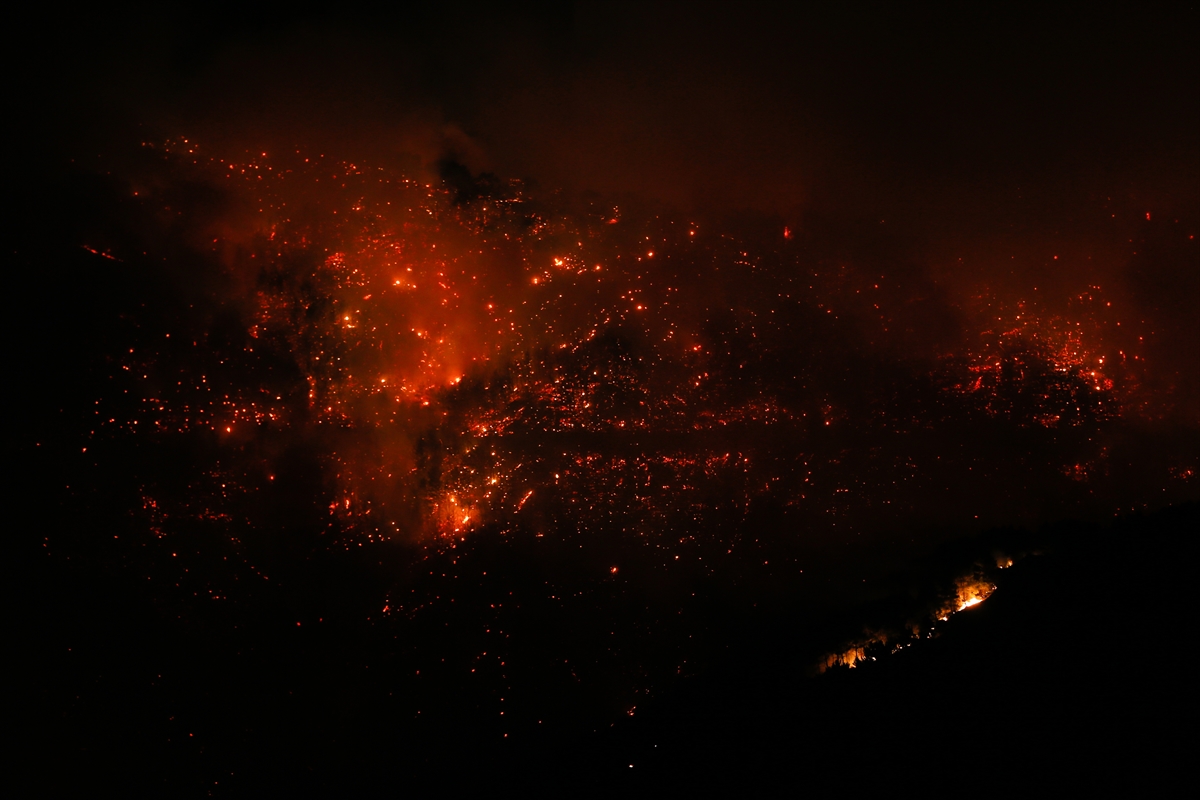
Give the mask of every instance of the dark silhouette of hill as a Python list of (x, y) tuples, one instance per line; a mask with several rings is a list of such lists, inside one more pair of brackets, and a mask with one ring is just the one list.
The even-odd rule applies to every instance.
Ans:
[(1144, 790), (1179, 779), (1187, 761), (1187, 731), (1195, 700), (1190, 675), (1191, 605), (1199, 507), (1193, 504), (1107, 524), (1062, 524), (1025, 539), (1040, 542), (1044, 551), (1018, 562), (987, 601), (938, 625), (938, 636), (853, 670), (842, 668), (814, 678), (803, 677), (803, 643), (792, 638), (786, 618), (761, 619), (724, 664), (653, 707), (625, 734), (638, 742), (627, 750), (634, 768), (667, 785), (802, 788), (816, 783), (837, 786), (1002, 788), (1006, 790), (1078, 791), (1089, 788)]
[[(1004, 572), (989, 600), (938, 625), (936, 636), (858, 667), (813, 675), (813, 656), (852, 621), (911, 612), (911, 593), (903, 592), (816, 629), (784, 608), (729, 615), (711, 663), (604, 730), (523, 731), (521, 741), (496, 747), (497, 727), (480, 721), (466, 689), (445, 707), (440, 723), (409, 723), (389, 703), (386, 647), (365, 623), (288, 633), (276, 619), (295, 598), (227, 627), (194, 615), (182, 624), (166, 624), (132, 587), (91, 564), (57, 566), (26, 574), (35, 612), (24, 616), (36, 646), (24, 651), (34, 666), (32, 719), (21, 727), (35, 792), (108, 785), (183, 795), (279, 791), (312, 794), (371, 788), (403, 790), (512, 785), (576, 792), (604, 788), (638, 791), (753, 791), (914, 786), (1076, 791), (1090, 787), (1146, 788), (1170, 782), (1186, 764), (1187, 727), (1194, 691), (1189, 685), (1189, 604), (1199, 507), (1193, 504), (1101, 524), (1068, 523), (1035, 533), (1007, 532), (976, 540), (976, 553), (991, 552), (996, 541), (1040, 543), (1040, 550)], [(928, 569), (960, 565), (968, 547), (960, 543)], [(158, 668), (175, 680), (159, 687)]]

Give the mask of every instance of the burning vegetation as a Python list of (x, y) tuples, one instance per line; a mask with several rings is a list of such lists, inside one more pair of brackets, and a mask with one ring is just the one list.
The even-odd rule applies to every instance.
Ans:
[[(1138, 461), (1128, 432), (1153, 420), (1138, 341), (1148, 333), (1092, 286), (1054, 313), (1043, 299), (1008, 301), (987, 290), (952, 304), (948, 312), (965, 332), (951, 346), (895, 348), (914, 327), (911, 308), (929, 300), (898, 287), (894, 277), (812, 253), (812, 235), (785, 227), (766, 240), (717, 231), (697, 222), (539, 194), (519, 183), (446, 168), (438, 181), (299, 152), (224, 160), (183, 139), (147, 149), (152, 167), (122, 198), (153, 235), (80, 243), (98, 269), (189, 273), (177, 282), (177, 316), (131, 318), (130, 344), (107, 361), (109, 390), (97, 397), (83, 455), (144, 443), (201, 454), (171, 476), (141, 469), (138, 545), (164, 551), (149, 579), (174, 585), (183, 596), (228, 600), (269, 575), (280, 548), (344, 551), (375, 548), (395, 572), (368, 615), (381, 625), (456, 628), (455, 657), (431, 647), (402, 656), (412, 676), (488, 674), (489, 700), (507, 720), (524, 713), (510, 695), (515, 648), (506, 632), (541, 614), (587, 626), (594, 636), (564, 637), (546, 657), (566, 682), (615, 681), (628, 702), (660, 680), (687, 671), (704, 618), (693, 613), (701, 585), (745, 605), (823, 578), (821, 548), (858, 546), (922, 526), (1018, 525), (1048, 514), (1109, 514), (1145, 503), (1147, 483), (1185, 498), (1193, 493), (1194, 458), (1171, 451), (1149, 466)], [(296, 511), (309, 538), (279, 530), (282, 484), (295, 494), (301, 466), (317, 520)], [(935, 617), (944, 618), (984, 601), (994, 587), (972, 578)], [(539, 576), (536, 597), (495, 567), (498, 547)], [(855, 665), (873, 645), (905, 646), (880, 633), (827, 658), (824, 666)], [(198, 579), (187, 563), (222, 560)], [(164, 231), (183, 251), (155, 252)]]
[[(997, 588), (979, 564), (974, 571), (955, 580), (953, 590), (916, 614), (902, 624), (869, 629), (817, 660), (816, 669), (820, 674), (834, 668), (856, 668), (859, 664), (899, 653), (923, 640), (938, 636), (937, 623), (949, 621), (952, 616), (977, 606), (989, 598)], [(1012, 567), (1012, 559), (1005, 558), (1002, 565), (998, 560), (997, 569)]]

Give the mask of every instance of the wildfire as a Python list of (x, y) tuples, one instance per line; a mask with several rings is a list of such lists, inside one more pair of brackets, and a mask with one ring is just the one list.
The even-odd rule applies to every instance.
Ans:
[[(688, 222), (618, 213), (612, 206), (567, 207), (534, 195), (518, 181), (493, 181), (478, 199), (463, 203), (451, 189), (378, 168), (299, 155), (206, 160), (191, 143), (167, 152), (162, 170), (228, 194), (228, 218), (170, 213), (187, 223), (215, 298), (187, 297), (202, 308), (111, 357), (112, 393), (97, 400), (90, 438), (139, 437), (197, 456), (192, 475), (145, 475), (145, 528), (175, 557), (180, 532), (215, 547), (245, 574), (195, 591), (225, 597), (249, 575), (266, 582), (262, 560), (276, 549), (278, 497), (314, 499), (320, 547), (369, 549), (387, 541), (405, 576), (378, 605), (391, 620), (438, 620), (445, 604), (464, 609), (460, 585), (491, 593), (492, 563), (466, 565), (473, 548), (513, 548), (545, 594), (520, 601), (580, 620), (619, 597), (651, 597), (638, 625), (604, 625), (602, 659), (671, 652), (668, 674), (681, 674), (694, 636), (688, 616), (696, 587), (715, 581), (755, 598), (809, 581), (813, 542), (860, 541), (921, 522), (931, 508), (952, 526), (1024, 523), (1051, 498), (1109, 508), (1143, 496), (1114, 452), (1136, 391), (1141, 352), (1112, 344), (1108, 305), (1084, 298), (1065, 312), (989, 298), (955, 307), (978, 331), (940, 350), (895, 352), (886, 277), (805, 255), (798, 230), (753, 243)], [(933, 624), (986, 601), (996, 587), (974, 574), (913, 630), (865, 633), (833, 649), (821, 667), (857, 667), (933, 634)], [(78, 254), (100, 269), (164, 269), (166, 255), (97, 245)], [(1163, 470), (1163, 491), (1192, 492), (1195, 459)], [(495, 658), (500, 626), (489, 602), (480, 652)], [(144, 192), (136, 200), (158, 215), (169, 201)], [(513, 585), (496, 586), (497, 608), (508, 602)], [(659, 645), (668, 630), (677, 633), (676, 649)], [(650, 674), (639, 664), (621, 666), (630, 675)]]
[[(817, 446), (816, 429), (838, 436), (853, 398), (805, 387), (828, 383), (822, 373), (855, 366), (845, 351), (797, 353), (797, 331), (812, 326), (837, 341), (856, 303), (880, 309), (879, 282), (849, 284), (843, 267), (826, 276), (786, 261), (769, 262), (732, 237), (698, 237), (696, 226), (659, 218), (615, 225), (611, 206), (574, 216), (539, 205), (517, 181), (490, 184), (490, 194), (474, 205), (456, 202), (451, 191), (381, 169), (294, 155), (274, 161), (259, 153), (242, 161), (203, 158), (192, 142), (166, 151), (194, 179), (221, 180), (261, 210), (252, 230), (230, 226), (210, 237), (252, 312), (242, 361), (263, 354), (293, 363), (304, 384), (305, 408), (291, 404), (291, 387), (226, 384), (217, 392), (203, 375), (193, 389), (151, 401), (155, 427), (163, 431), (208, 427), (242, 442), (264, 427), (371, 432), (329, 453), (329, 470), (340, 493), (359, 501), (338, 511), (342, 535), (416, 539), (460, 536), (530, 512), (577, 516), (584, 528), (622, 531), (670, 542), (682, 531), (748, 508), (760, 497), (775, 496), (791, 508), (813, 503), (835, 517), (855, 496), (887, 499), (906, 479), (914, 457), (900, 450), (874, 459), (869, 470), (843, 475), (843, 457)], [(1092, 316), (1084, 326), (1022, 302), (1011, 308), (985, 297), (980, 307), (994, 322), (975, 345), (934, 362), (932, 375), (943, 391), (908, 408), (890, 408), (882, 398), (902, 391), (881, 386), (871, 424), (880, 438), (922, 429), (952, 412), (963, 420), (978, 412), (1022, 426), (1061, 427), (1100, 424), (1121, 415), (1120, 366), (1104, 351), (1098, 288), (1079, 301)], [(1105, 453), (1087, 453), (1061, 460), (1056, 474), (1074, 483), (1091, 483), (1108, 470)], [(149, 377), (159, 356), (132, 354), (123, 368)]]
[(995, 585), (985, 579), (975, 576), (962, 577), (956, 582), (954, 596), (936, 615), (939, 620), (945, 621), (954, 613), (960, 612), (978, 605), (988, 598), (995, 590)]
[[(932, 624), (948, 621), (952, 615), (979, 605), (996, 591), (995, 585), (977, 575), (968, 575), (957, 580), (952, 598), (934, 611), (931, 618), (911, 622), (898, 629), (869, 631), (844, 647), (821, 658), (816, 665), (820, 673), (836, 667), (855, 668), (868, 660), (875, 661), (878, 655), (898, 653), (923, 639), (935, 636), (936, 630)], [(1005, 566), (1011, 566), (1011, 559), (1005, 559)]]

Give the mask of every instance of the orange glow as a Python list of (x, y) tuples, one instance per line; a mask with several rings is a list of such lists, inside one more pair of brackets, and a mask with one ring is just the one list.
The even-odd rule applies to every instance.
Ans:
[[(644, 533), (747, 509), (768, 495), (792, 509), (820, 502), (829, 516), (869, 490), (887, 494), (907, 480), (909, 457), (896, 452), (874, 488), (827, 480), (819, 493), (809, 480), (811, 437), (876, 425), (888, 436), (929, 426), (940, 410), (891, 415), (885, 402), (854, 419), (842, 399), (822, 397), (813, 375), (771, 373), (807, 341), (792, 324), (803, 318), (836, 341), (852, 323), (865, 337), (890, 342), (885, 278), (838, 266), (826, 280), (788, 254), (765, 255), (727, 235), (699, 237), (697, 227), (664, 219), (622, 221), (619, 210), (579, 218), (535, 204), (517, 181), (479, 205), (456, 203), (451, 191), (380, 169), (302, 157), (280, 164), (204, 161), (187, 147), (187, 170), (215, 170), (261, 213), (205, 237), (244, 293), (233, 304), (248, 308), (246, 351), (290, 360), (304, 387), (294, 408), (282, 392), (215, 393), (203, 375), (197, 382), (209, 405), (154, 401), (174, 425), (249, 436), (259, 427), (313, 426), (323, 440), (335, 431), (354, 432), (353, 444), (330, 445), (326, 467), (339, 501), (333, 512), (345, 537), (437, 542), (514, 522), (534, 525), (541, 514), (578, 513), (587, 529)], [(1136, 342), (1118, 350), (1105, 343), (1120, 308), (1093, 286), (1067, 312), (1049, 313), (1036, 298), (1004, 302), (985, 292), (963, 304), (962, 316), (975, 330), (962, 345), (933, 356), (916, 354), (937, 394), (929, 406), (1055, 431), (1116, 418), (1136, 403)], [(1054, 464), (1055, 475), (1072, 484), (1091, 484), (1107, 470), (1103, 453), (1089, 453)], [(780, 442), (792, 461), (727, 452), (730, 441), (769, 450)], [(150, 359), (132, 353), (123, 368), (145, 377)], [(947, 607), (953, 613), (985, 599), (982, 592)], [(857, 379), (847, 364), (845, 385)], [(841, 458), (825, 454), (830, 470)]]

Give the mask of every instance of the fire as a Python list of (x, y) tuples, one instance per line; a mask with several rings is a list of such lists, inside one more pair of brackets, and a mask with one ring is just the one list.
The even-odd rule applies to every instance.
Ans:
[[(597, 620), (609, 609), (637, 604), (636, 624), (604, 624), (599, 663), (619, 659), (626, 675), (679, 675), (696, 645), (696, 588), (710, 585), (756, 601), (820, 580), (824, 543), (858, 541), (868, 548), (880, 532), (919, 528), (935, 513), (940, 531), (1027, 523), (1038, 514), (1130, 507), (1155, 479), (1149, 471), (1130, 482), (1127, 417), (1137, 415), (1142, 333), (1099, 288), (1065, 308), (1018, 299), (946, 300), (968, 333), (928, 348), (903, 337), (905, 297), (894, 276), (805, 253), (809, 232), (771, 228), (757, 241), (663, 217), (618, 216), (613, 208), (535, 196), (517, 181), (493, 183), (486, 199), (461, 203), (453, 191), (377, 167), (291, 157), (207, 161), (189, 148), (162, 161), (192, 182), (224, 184), (223, 219), (144, 206), (190, 231), (204, 275), (195, 313), (160, 323), (129, 317), (137, 346), (111, 354), (111, 392), (88, 411), (95, 440), (129, 437), (197, 458), (167, 478), (145, 475), (147, 543), (180, 554), (224, 547), (231, 575), (266, 581), (275, 552), (351, 548), (398, 577), (378, 604), (392, 623), (447, 631), (442, 615), (484, 592), (495, 594), (496, 609), (448, 631), (509, 649), (507, 607), (544, 608), (548, 619)], [(982, 572), (962, 580), (909, 627), (861, 633), (832, 647), (821, 668), (861, 668), (937, 633), (939, 621), (982, 604), (996, 589)], [(109, 250), (98, 240), (76, 256), (98, 270), (174, 269), (153, 244)], [(313, 502), (315, 524), (300, 528), (301, 548), (278, 546), (280, 498)], [(1194, 493), (1197, 462), (1182, 457), (1162, 470), (1163, 498)], [(639, 660), (648, 652), (673, 660), (668, 671)]]
[[(916, 440), (946, 421), (986, 418), (1021, 427), (1093, 429), (1125, 413), (1136, 352), (1108, 348), (1101, 333), (1115, 311), (1098, 286), (1079, 296), (1076, 317), (1050, 313), (1032, 300), (1006, 304), (984, 293), (962, 312), (988, 326), (958, 349), (925, 360), (935, 395), (912, 395), (911, 386), (872, 384), (869, 363), (838, 349), (797, 343), (844, 340), (849, 322), (885, 335), (889, 322), (880, 276), (803, 262), (796, 252), (764, 254), (731, 236), (699, 236), (697, 226), (660, 218), (630, 221), (610, 206), (577, 215), (537, 202), (518, 181), (496, 182), (476, 205), (457, 202), (451, 191), (383, 169), (300, 155), (206, 160), (193, 142), (166, 150), (189, 179), (218, 181), (260, 213), (203, 232), (239, 293), (230, 304), (247, 309), (245, 348), (214, 356), (211, 375), (233, 361), (289, 363), (302, 386), (237, 384), (227, 369), (217, 390), (203, 373), (192, 387), (164, 374), (152, 379), (177, 391), (146, 401), (155, 431), (218, 430), (239, 444), (266, 430), (286, 430), (326, 442), (325, 466), (336, 495), (357, 498), (337, 511), (341, 536), (433, 541), (547, 515), (598, 535), (637, 536), (664, 550), (663, 564), (677, 561), (679, 535), (722, 519), (714, 551), (733, 555), (731, 517), (766, 499), (809, 521), (833, 521), (868, 508), (891, 510), (911, 475), (935, 466), (971, 477), (970, 449), (926, 456)], [(1110, 470), (1105, 451), (1071, 452), (1046, 468), (1047, 479), (1092, 486)], [(837, 439), (845, 431), (888, 443), (872, 455), (871, 468), (850, 474)], [(122, 369), (147, 378), (169, 358), (130, 352)], [(979, 586), (947, 610), (971, 608), (991, 591)]]
[[(895, 654), (923, 639), (936, 635), (935, 623), (948, 621), (952, 615), (979, 605), (996, 591), (995, 585), (977, 575), (969, 575), (957, 579), (952, 598), (934, 611), (931, 617), (909, 623), (901, 628), (868, 631), (862, 636), (820, 659), (815, 667), (820, 673), (838, 667), (854, 668), (867, 661), (876, 659), (876, 654)], [(1006, 559), (1008, 567), (1012, 560)]]
[(954, 601), (952, 609), (946, 609), (958, 612), (976, 606), (988, 598), (995, 590), (995, 585), (988, 581), (977, 577), (965, 577), (957, 581)]

